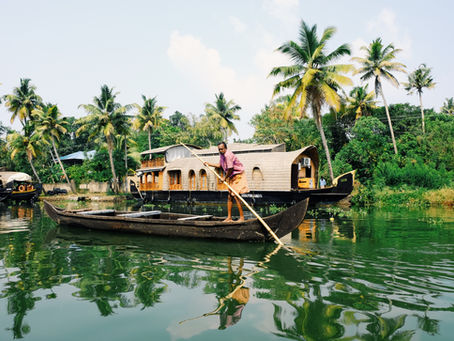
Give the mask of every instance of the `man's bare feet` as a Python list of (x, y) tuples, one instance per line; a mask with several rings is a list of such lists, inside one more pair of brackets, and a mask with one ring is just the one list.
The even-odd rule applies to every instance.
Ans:
[(222, 221), (224, 222), (232, 222), (234, 221), (230, 218), (226, 218), (226, 219)]
[(244, 222), (245, 221), (244, 217), (242, 217), (238, 219), (237, 222)]

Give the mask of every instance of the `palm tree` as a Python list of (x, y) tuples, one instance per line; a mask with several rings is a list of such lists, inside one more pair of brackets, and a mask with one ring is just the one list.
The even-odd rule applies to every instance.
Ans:
[(446, 98), (445, 103), (444, 101), (443, 105), (440, 110), (442, 114), (454, 114), (454, 98), (450, 97), (452, 98)]
[(119, 186), (114, 163), (113, 154), (115, 147), (115, 138), (118, 133), (118, 127), (123, 124), (125, 113), (131, 109), (132, 109), (132, 105), (122, 106), (114, 101), (118, 93), (113, 93), (113, 88), (109, 88), (106, 84), (101, 87), (101, 94), (99, 98), (95, 96), (93, 100), (94, 104), (82, 104), (78, 107), (81, 107), (89, 114), (80, 120), (81, 126), (76, 132), (77, 135), (84, 131), (89, 131), (89, 139), (99, 138), (106, 140), (113, 180), (113, 184), (115, 193), (119, 193)]
[(233, 132), (238, 133), (233, 120), (238, 120), (241, 118), (235, 113), (241, 109), (241, 107), (233, 102), (233, 100), (227, 101), (223, 93), (222, 92), (218, 95), (215, 94), (216, 99), (214, 104), (206, 104), (205, 111), (209, 117), (213, 118), (218, 121), (220, 125), (223, 132), (223, 137), (225, 141)]
[(382, 86), (382, 76), (386, 79), (390, 81), (393, 85), (398, 86), (399, 82), (391, 72), (394, 71), (406, 72), (404, 64), (392, 61), (397, 53), (401, 51), (400, 49), (395, 49), (391, 43), (385, 47), (382, 42), (381, 38), (377, 38), (368, 47), (364, 46), (360, 48), (366, 52), (366, 58), (356, 57), (352, 58), (361, 64), (360, 68), (356, 70), (355, 74), (362, 74), (361, 80), (367, 80), (374, 77), (375, 83), (375, 92), (377, 96), (381, 94), (384, 103), (393, 145), (395, 154), (397, 155), (397, 147), (394, 135), (390, 114)]
[(368, 92), (368, 85), (366, 84), (365, 86), (361, 86), (355, 87), (351, 90), (348, 98), (347, 96), (346, 114), (354, 114), (356, 120), (363, 116), (367, 116), (371, 115), (373, 109), (377, 108), (375, 98), (375, 91)]
[(30, 125), (24, 125), (24, 135), (17, 132), (12, 133), (7, 136), (7, 143), (8, 149), (12, 151), (11, 154), (11, 159), (14, 159), (17, 154), (21, 152), (25, 152), (27, 159), (38, 182), (41, 183), (41, 181), (33, 163), (33, 159), (40, 153), (41, 140), (39, 135), (31, 132), (32, 128)]
[[(157, 106), (157, 102), (156, 97), (146, 99), (146, 96), (142, 95), (144, 103), (142, 107), (138, 106), (139, 112), (134, 122), (135, 129), (143, 131), (147, 131), (148, 135), (148, 139), (149, 149), (151, 149), (151, 137), (152, 131), (160, 126), (162, 119), (162, 114), (165, 108), (166, 107)], [(151, 159), (151, 153), (150, 156)]]
[(424, 135), (425, 133), (424, 110), (423, 108), (422, 94), (424, 88), (432, 89), (437, 84), (433, 81), (433, 77), (431, 75), (431, 68), (428, 68), (425, 64), (421, 64), (417, 69), (408, 76), (408, 83), (404, 83), (405, 88), (408, 92), (408, 94), (412, 94), (416, 91), (418, 94), (420, 105), (422, 121), (422, 131)]
[(32, 111), (32, 116), (36, 123), (37, 131), (41, 136), (43, 142), (47, 142), (49, 139), (57, 160), (65, 178), (73, 193), (77, 192), (73, 187), (68, 177), (57, 150), (56, 141), (58, 142), (63, 134), (66, 134), (69, 123), (67, 122), (66, 118), (61, 117), (61, 113), (56, 105), (48, 104)]
[[(122, 119), (118, 120), (117, 129), (117, 134), (116, 138), (117, 142), (117, 149), (121, 149), (124, 145), (124, 161), (126, 173), (125, 181), (127, 176), (128, 170), (128, 144), (137, 144), (134, 140), (130, 138), (132, 130), (131, 117), (127, 115), (123, 115)], [(125, 185), (126, 187), (126, 180)]]
[(317, 25), (310, 27), (302, 20), (299, 33), (299, 42), (288, 41), (277, 49), (288, 56), (294, 64), (289, 66), (280, 66), (272, 69), (269, 76), (283, 76), (285, 79), (274, 86), (273, 97), (286, 89), (292, 89), (293, 93), (287, 107), (285, 118), (289, 118), (289, 114), (294, 107), (300, 114), (300, 118), (305, 116), (307, 108), (310, 107), (316, 124), (321, 136), (323, 146), (326, 154), (331, 181), (334, 179), (331, 162), (331, 158), (327, 142), (322, 125), (321, 110), (324, 104), (339, 110), (341, 100), (337, 92), (344, 85), (352, 85), (351, 79), (343, 74), (353, 70), (352, 65), (344, 64), (332, 64), (335, 60), (344, 55), (350, 55), (350, 47), (346, 44), (341, 45), (331, 52), (327, 52), (326, 44), (336, 31), (335, 27), (329, 27), (325, 29), (320, 39), (317, 34)]
[(24, 128), (28, 121), (32, 115), (32, 111), (38, 107), (42, 101), (42, 100), (39, 96), (35, 94), (36, 87), (30, 84), (30, 79), (20, 79), (20, 86), (13, 89), (13, 94), (3, 96), (5, 100), (5, 105), (12, 114), (11, 119), (12, 124), (17, 116)]

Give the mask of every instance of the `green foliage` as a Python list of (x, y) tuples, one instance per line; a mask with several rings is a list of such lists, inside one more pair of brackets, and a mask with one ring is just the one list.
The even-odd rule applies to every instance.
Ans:
[(448, 114), (453, 115), (454, 113), (454, 98), (452, 97), (450, 98), (446, 98), (445, 102), (444, 102), (442, 107), (440, 108), (440, 112), (444, 114)]
[(175, 113), (169, 116), (170, 125), (171, 125), (180, 129), (183, 130), (187, 129), (189, 126), (189, 121), (187, 117), (185, 115), (178, 111), (175, 111)]
[(430, 204), (428, 200), (423, 197), (426, 192), (426, 190), (422, 188), (411, 188), (407, 186), (400, 186), (400, 189), (392, 189), (386, 188), (382, 190), (376, 190), (374, 201), (382, 206), (405, 206), (409, 207), (416, 206), (426, 206)]
[(386, 135), (386, 126), (374, 117), (360, 117), (357, 121), (351, 132), (352, 136), (349, 143), (344, 146), (336, 156), (335, 160), (336, 168), (349, 169), (345, 164), (349, 164), (352, 169), (356, 169), (358, 178), (362, 181), (372, 177), (374, 169), (378, 162), (391, 158), (392, 147), (389, 142), (389, 139)]
[[(77, 185), (78, 183), (94, 181), (101, 182), (108, 182), (112, 180), (112, 173), (110, 167), (108, 167), (109, 163), (109, 157), (106, 149), (99, 149), (93, 158), (85, 160), (81, 165), (73, 165), (66, 168), (69, 177), (75, 181)], [(117, 175), (121, 177), (125, 176), (127, 172), (124, 162), (124, 156), (123, 152), (119, 150), (114, 150), (114, 162)], [(138, 162), (128, 156), (128, 167), (135, 169), (139, 166)]]
[(437, 170), (432, 164), (425, 164), (421, 161), (412, 160), (408, 162), (402, 167), (401, 167), (394, 161), (385, 162), (378, 164), (375, 170), (374, 177), (388, 186), (398, 186), (404, 184), (417, 187), (421, 187), (433, 189), (436, 188), (440, 188), (450, 183), (451, 179), (453, 178), (453, 174), (448, 172), (443, 168)]
[[(421, 115), (420, 108), (417, 106), (411, 105), (407, 103), (402, 104), (393, 104), (389, 106), (389, 110), (396, 139), (398, 139), (400, 135), (406, 133), (406, 132), (411, 133), (414, 135), (422, 135), (421, 124)], [(386, 124), (387, 120), (385, 111), (385, 107), (380, 107), (373, 110), (372, 116), (377, 117), (381, 121)], [(439, 116), (432, 109), (425, 109), (426, 120), (431, 119), (428, 117), (435, 115)]]
[(351, 202), (353, 206), (362, 207), (366, 207), (370, 206), (374, 203), (376, 199), (375, 198), (376, 194), (375, 192), (375, 188), (369, 184), (369, 186), (367, 185), (360, 185), (357, 190), (353, 193), (351, 200)]
[(426, 151), (424, 157), (434, 163), (437, 168), (443, 166), (450, 171), (454, 171), (454, 115), (447, 115), (442, 114), (438, 115), (432, 115), (426, 123), (426, 133), (424, 141), (425, 151)]
[(97, 145), (93, 139), (89, 139), (90, 131), (81, 131), (76, 135), (75, 133), (83, 124), (74, 117), (67, 117), (68, 125), (68, 134), (63, 135), (60, 140), (59, 147), (59, 152), (61, 156), (67, 155), (79, 151), (87, 151), (96, 149)]

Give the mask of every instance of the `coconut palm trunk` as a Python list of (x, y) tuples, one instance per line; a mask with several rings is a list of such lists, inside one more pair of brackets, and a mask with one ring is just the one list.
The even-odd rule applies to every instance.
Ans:
[(422, 131), (424, 135), (425, 133), (425, 121), (423, 105), (422, 100), (422, 96), (421, 92), (418, 92), (419, 99), (420, 105), (421, 114), (422, 122)]
[(328, 165), (331, 182), (331, 184), (332, 184), (334, 180), (334, 176), (332, 167), (331, 158), (326, 138), (323, 128), (322, 124), (321, 117), (318, 113), (316, 116), (316, 124), (318, 129), (321, 136), (323, 148), (324, 148)]
[(398, 154), (397, 147), (394, 135), (391, 118), (390, 115), (387, 102), (385, 97), (384, 94), (383, 89), (382, 89), (380, 80), (379, 79), (380, 87), (380, 93), (381, 93), (385, 108), (385, 110), (389, 126), (391, 136), (393, 145), (394, 151), (396, 155)]
[(66, 181), (70, 187), (72, 193), (76, 193), (76, 191), (69, 179), (69, 178), (61, 161), (56, 147), (55, 142), (53, 138), (51, 138), (51, 141), (54, 152), (57, 160), (63, 173), (66, 180)]
[(126, 172), (128, 169), (128, 162), (127, 157), (128, 153), (127, 142), (127, 138), (125, 135), (125, 154), (124, 159)]
[(32, 161), (32, 157), (30, 156), (29, 155), (28, 160), (33, 172), (39, 183), (41, 183), (41, 180), (34, 166)]
[(108, 150), (109, 158), (111, 169), (114, 184), (113, 188), (115, 193), (117, 194), (119, 193), (119, 189), (118, 184), (117, 177), (114, 164), (113, 153), (114, 146), (113, 145), (112, 137), (110, 135), (105, 138), (107, 138)]
[[(148, 134), (148, 138), (149, 150), (151, 150), (151, 128), (148, 128), (147, 130)], [(150, 154), (149, 157), (150, 161), (152, 157), (152, 154)]]

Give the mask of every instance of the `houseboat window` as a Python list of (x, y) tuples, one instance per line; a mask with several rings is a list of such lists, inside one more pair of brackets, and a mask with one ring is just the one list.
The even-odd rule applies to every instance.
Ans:
[(196, 176), (194, 170), (190, 170), (189, 173), (189, 190), (196, 190)]
[(175, 171), (170, 171), (168, 172), (169, 178), (169, 187), (171, 190), (174, 189), (182, 189), (181, 178), (181, 171), (179, 170), (173, 170)]
[(153, 183), (157, 186), (159, 182), (159, 172), (153, 172)]
[[(216, 168), (216, 171), (218, 175), (222, 178), (225, 177), (225, 173), (226, 174), (222, 168)], [(218, 178), (217, 177), (217, 182), (218, 184), (222, 184), (222, 181)]]
[(146, 176), (146, 183), (150, 183), (151, 184), (153, 182), (152, 177), (152, 173), (148, 173)]
[(200, 189), (202, 190), (206, 190), (208, 189), (207, 174), (205, 170), (203, 168), (200, 172)]
[(254, 190), (256, 190), (261, 189), (261, 188), (263, 181), (263, 175), (259, 167), (254, 167), (252, 173), (252, 183)]

